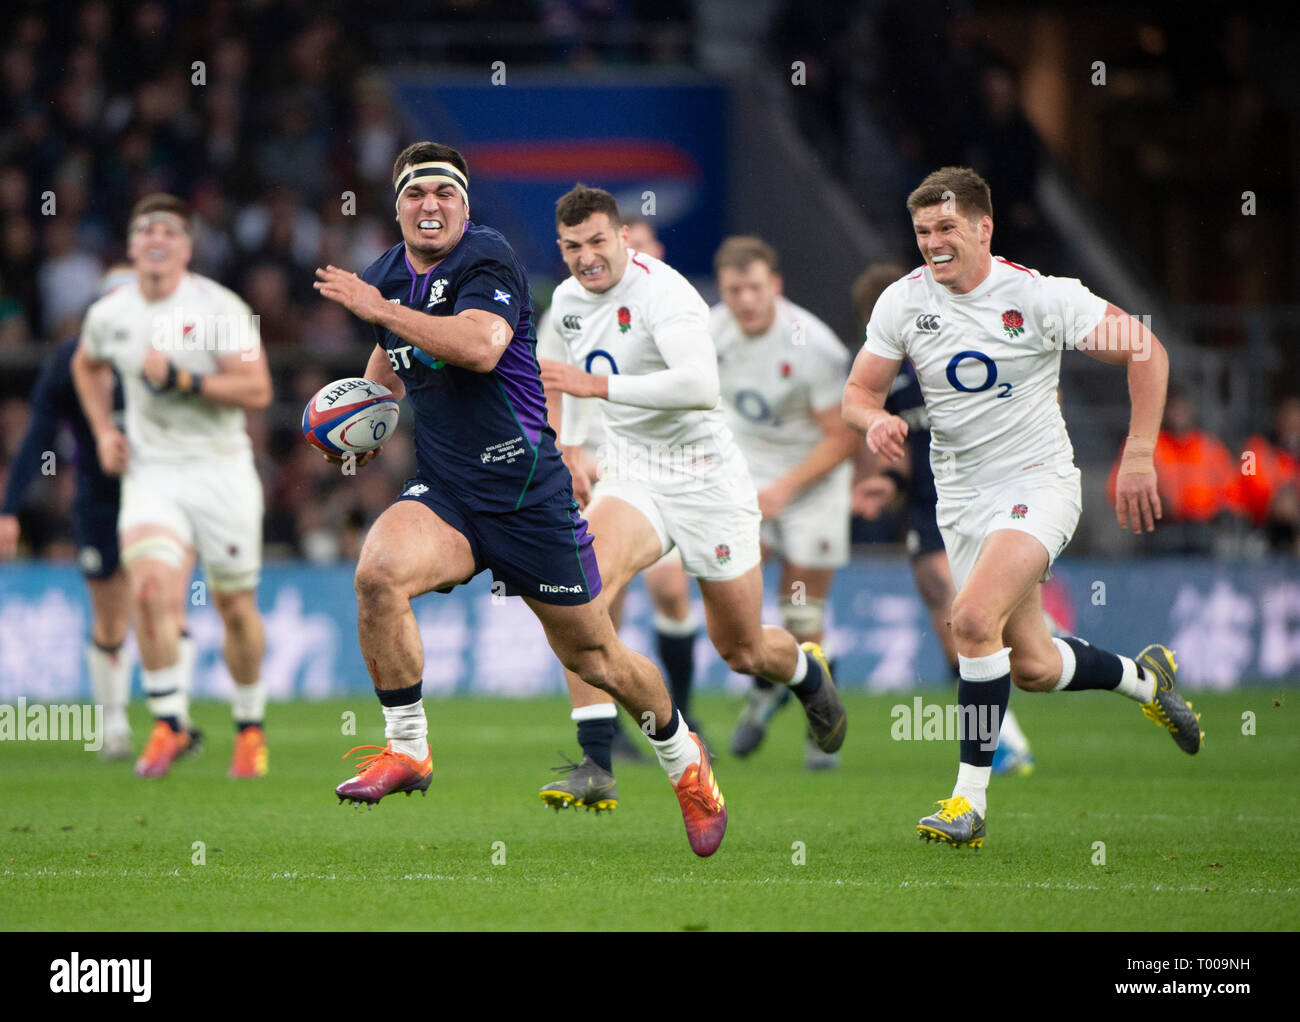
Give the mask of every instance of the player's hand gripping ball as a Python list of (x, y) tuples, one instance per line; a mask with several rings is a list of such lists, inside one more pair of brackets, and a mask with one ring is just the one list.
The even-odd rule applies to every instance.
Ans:
[(399, 403), (387, 386), (362, 378), (347, 378), (334, 381), (319, 390), (307, 404), (302, 417), (302, 432), (309, 443), (333, 458), (342, 458), (350, 454), (358, 456), (380, 448), (395, 428), (399, 418)]

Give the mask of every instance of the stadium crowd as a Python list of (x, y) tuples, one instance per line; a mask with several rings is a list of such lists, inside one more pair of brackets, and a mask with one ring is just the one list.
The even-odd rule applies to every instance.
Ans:
[[(57, 341), (74, 335), (105, 271), (123, 256), (126, 212), (140, 195), (165, 190), (185, 196), (195, 207), (195, 270), (235, 289), (259, 316), (275, 384), (275, 404), (248, 420), (267, 495), (267, 556), (354, 560), (362, 534), (407, 474), (413, 459), (409, 440), (400, 430), (373, 468), (343, 487), (337, 472), (301, 441), (298, 419), (305, 400), (329, 379), (360, 372), (369, 343), (352, 316), (312, 294), (312, 268), (322, 264), (363, 267), (393, 242), (388, 179), (393, 155), (405, 139), (387, 88), (364, 21), (379, 5), (241, 4), (220, 0), (186, 3), (151, 0), (125, 8), (104, 0), (88, 0), (65, 9), (15, 3), (5, 13), (0, 75), (7, 101), (0, 115), (0, 486), (30, 414), (27, 399), (41, 362)], [(1266, 535), (1273, 549), (1300, 553), (1300, 397), (1278, 403), (1273, 434), (1249, 437), (1236, 459), (1219, 439), (1193, 430), (1194, 409), (1172, 401), (1157, 457), (1169, 492), (1165, 515), (1187, 523), (1170, 549), (1205, 550), (1215, 522), (1233, 518)], [(983, 169), (1010, 212), (998, 230), (1022, 235), (1016, 251), (1034, 250), (1033, 159), (1007, 161), (1008, 151), (1038, 152), (1002, 66), (978, 60), (968, 38), (957, 31), (948, 42), (968, 58), (948, 64), (945, 75), (978, 84), (966, 139), (983, 139), (984, 156), (962, 149), (956, 155)], [(575, 65), (665, 56), (624, 47), (611, 57), (592, 50), (573, 26), (599, 14), (610, 28), (634, 26), (645, 5), (556, 2), (535, 6), (536, 59)], [(29, 551), (37, 556), (72, 559), (68, 518), (73, 476), (57, 472), (31, 488), (20, 520)], [(937, 155), (919, 146), (943, 133), (914, 133), (926, 113), (898, 106), (897, 150), (921, 166), (937, 162)], [(512, 4), (450, 0), (429, 14), (455, 24), (520, 16)], [(655, 5), (656, 16), (689, 27), (691, 4)], [(835, 26), (794, 18), (788, 32), (810, 36)], [(810, 84), (840, 96), (835, 60), (825, 80), (813, 74)], [(65, 439), (59, 457), (74, 456)]]

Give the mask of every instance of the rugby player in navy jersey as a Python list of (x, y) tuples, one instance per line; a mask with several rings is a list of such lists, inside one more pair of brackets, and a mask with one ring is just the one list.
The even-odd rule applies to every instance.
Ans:
[(704, 752), (681, 720), (653, 663), (621, 644), (609, 618), (592, 544), (545, 414), (526, 276), (502, 234), (469, 220), (469, 168), (460, 153), (448, 146), (422, 141), (401, 152), (394, 165), (395, 208), (404, 239), (358, 275), (332, 266), (317, 270), (316, 290), (372, 325), (376, 342), (364, 374), (412, 402), (418, 474), (370, 529), (355, 574), (360, 645), (385, 716), (387, 745), (359, 760), (357, 775), (335, 788), (340, 800), (374, 803), (390, 793), (428, 790), (432, 761), (421, 694), (423, 650), (410, 599), (432, 590), (445, 591), (488, 569), (536, 613), (559, 660), (585, 681), (610, 693), (640, 722), (675, 788), (693, 852), (713, 854), (726, 830), (726, 808)]
[[(94, 700), (104, 708), (104, 732), (100, 755), (103, 759), (122, 759), (131, 755), (130, 730), (126, 714), (130, 683), (129, 666), (122, 650), (129, 622), (129, 586), (119, 558), (117, 526), (121, 481), (102, 472), (95, 454), (95, 440), (81, 410), (72, 380), (69, 364), (78, 344), (77, 336), (61, 342), (43, 364), (30, 398), (31, 417), (12, 464), (0, 509), (0, 560), (15, 556), (20, 532), (19, 513), (26, 490), (41, 471), (45, 452), (51, 451), (59, 424), (66, 421), (72, 431), (76, 448), (76, 489), (71, 516), (78, 564), (87, 581), (92, 611), (91, 637), (85, 651)], [(115, 407), (122, 409), (120, 386), (116, 388)]]
[[(130, 689), (130, 666), (122, 649), (130, 619), (130, 589), (120, 558), (117, 527), (120, 502), (120, 478), (104, 473), (96, 455), (96, 440), (80, 404), (71, 374), (71, 362), (78, 345), (77, 336), (59, 343), (42, 365), (30, 397), (31, 417), (11, 466), (0, 509), (0, 561), (15, 556), (21, 531), (19, 517), (23, 496), (43, 466), (45, 452), (52, 450), (58, 426), (64, 422), (72, 432), (75, 448), (76, 492), (70, 512), (78, 564), (87, 581), (92, 613), (91, 634), (85, 652), (93, 697), (104, 709), (104, 734), (99, 756), (107, 761), (131, 756), (130, 731), (126, 713)], [(99, 287), (100, 296), (134, 279), (134, 270), (125, 265), (109, 269)], [(183, 631), (181, 651), (187, 678), (193, 662), (193, 645)], [(115, 417), (120, 417), (125, 405), (120, 381), (115, 381), (112, 404)]]

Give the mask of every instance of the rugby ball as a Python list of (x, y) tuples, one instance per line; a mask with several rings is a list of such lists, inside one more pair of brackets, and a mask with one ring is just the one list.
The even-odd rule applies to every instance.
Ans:
[(302, 417), (302, 432), (309, 443), (326, 453), (336, 455), (361, 454), (382, 446), (395, 428), (399, 417), (399, 403), (390, 390), (381, 384), (362, 378), (345, 378), (331, 382), (319, 390), (307, 404)]

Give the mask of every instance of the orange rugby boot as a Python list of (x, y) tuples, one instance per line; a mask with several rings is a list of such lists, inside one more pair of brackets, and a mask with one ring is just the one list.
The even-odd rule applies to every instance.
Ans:
[(268, 752), (266, 738), (261, 727), (254, 725), (243, 728), (238, 732), (227, 777), (236, 779), (264, 777), (268, 772)]
[(145, 747), (134, 767), (135, 775), (142, 777), (162, 777), (167, 775), (173, 762), (182, 755), (197, 750), (201, 740), (201, 734), (193, 728), (176, 732), (164, 721), (160, 719), (155, 722)]
[(727, 812), (724, 799), (713, 774), (708, 753), (700, 739), (693, 732), (690, 736), (700, 750), (700, 763), (689, 766), (674, 787), (682, 812), (688, 839), (694, 853), (703, 858), (712, 855), (721, 844), (727, 825)]
[(356, 746), (344, 754), (342, 758), (364, 749), (379, 749), (377, 753), (359, 756), (357, 762), (358, 774), (337, 786), (335, 792), (341, 803), (346, 800), (356, 804), (363, 803), (374, 804), (387, 795), (405, 791), (408, 795), (417, 790), (426, 793), (431, 782), (432, 768), (431, 752), (420, 762), (387, 746)]

